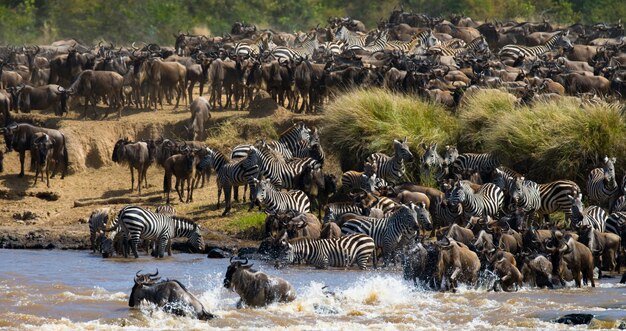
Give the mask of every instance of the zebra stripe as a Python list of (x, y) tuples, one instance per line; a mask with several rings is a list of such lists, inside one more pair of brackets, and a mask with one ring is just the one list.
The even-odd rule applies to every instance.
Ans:
[(468, 44), (464, 47), (454, 48), (449, 45), (441, 44), (443, 45), (434, 46), (429, 48), (427, 52), (434, 54), (438, 54), (442, 56), (457, 56), (457, 55), (469, 52), (481, 52), (488, 49), (488, 44), (483, 35), (474, 39)]
[(566, 220), (571, 218), (571, 214), (572, 204), (568, 196), (578, 196), (581, 191), (577, 184), (575, 182), (567, 180), (559, 180), (539, 185), (541, 207), (538, 212), (543, 215), (545, 220), (549, 220), (549, 214), (559, 211), (564, 212)]
[(278, 60), (282, 59), (290, 61), (299, 60), (312, 57), (313, 53), (318, 49), (319, 45), (318, 39), (314, 37), (304, 42), (299, 47), (295, 48), (284, 46), (278, 46), (271, 50), (271, 55)]
[(524, 177), (517, 177), (511, 187), (510, 195), (514, 204), (521, 209), (526, 212), (531, 212), (533, 213), (541, 208), (541, 197), (538, 183), (529, 180), (525, 180)]
[(387, 38), (388, 38), (388, 34), (387, 30), (385, 30), (380, 32), (378, 36), (373, 41), (368, 44), (364, 46), (356, 45), (351, 46), (347, 49), (354, 50), (363, 50), (367, 52), (372, 53), (382, 51), (386, 48), (388, 43)]
[(583, 225), (590, 225), (593, 229), (597, 229), (601, 232), (605, 232), (605, 224), (608, 217), (607, 213), (601, 208), (597, 206), (591, 206), (584, 208), (582, 201), (582, 194), (580, 194), (576, 197), (569, 196), (571, 204), (571, 217), (572, 225), (577, 228)]
[(288, 260), (293, 263), (296, 260), (303, 260), (310, 264), (314, 264), (317, 268), (338, 267), (350, 267), (356, 262), (360, 269), (366, 270), (369, 259), (372, 257), (375, 250), (375, 244), (372, 238), (364, 234), (354, 234), (339, 238), (314, 240), (310, 239), (302, 239), (288, 244)]
[(615, 212), (610, 214), (606, 220), (605, 224), (605, 228), (606, 232), (614, 233), (621, 236), (621, 231), (626, 225), (626, 212)]
[(546, 41), (544, 45), (537, 46), (531, 47), (520, 45), (507, 45), (502, 48), (499, 53), (499, 57), (507, 56), (515, 58), (523, 57), (526, 59), (533, 59), (556, 48), (561, 47), (571, 47), (571, 43), (564, 33), (560, 32), (562, 33), (558, 33)]
[(111, 208), (106, 207), (104, 208), (100, 208), (93, 211), (90, 216), (88, 222), (90, 234), (90, 239), (91, 247), (93, 252), (100, 251), (99, 238), (97, 241), (97, 237), (105, 232), (109, 218), (109, 214), (111, 213)]
[(463, 153), (456, 158), (452, 165), (452, 169), (455, 174), (461, 175), (468, 172), (472, 171), (476, 171), (482, 174), (488, 174), (495, 170), (500, 165), (500, 161), (497, 156), (493, 155), (489, 153), (478, 154), (472, 153)]
[(417, 48), (422, 47), (426, 48), (434, 46), (441, 42), (433, 35), (431, 30), (427, 30), (419, 33), (413, 36), (409, 42), (393, 41), (388, 41), (385, 49), (393, 51), (393, 50), (397, 50), (401, 51), (405, 53), (410, 53)]
[[(201, 162), (201, 164), (208, 164), (216, 171), (218, 196), (217, 205), (219, 205), (222, 190), (245, 185), (250, 186), (250, 200), (253, 201), (252, 195), (254, 190), (255, 184), (254, 180), (259, 178), (260, 174), (259, 165), (259, 158), (258, 151), (254, 148), (249, 149), (244, 158), (241, 158), (229, 161), (223, 153), (211, 149), (206, 147), (206, 155)], [(226, 190), (225, 195), (229, 194)], [(225, 199), (229, 199), (228, 195)]]
[(394, 154), (392, 157), (386, 155), (382, 153), (374, 153), (367, 158), (367, 163), (376, 164), (376, 175), (380, 178), (392, 183), (397, 183), (404, 177), (405, 171), (404, 160), (410, 162), (414, 159), (413, 155), (409, 149), (407, 142), (406, 136), (403, 141), (393, 140)]
[(352, 170), (342, 173), (342, 186), (348, 191), (357, 189), (361, 189), (369, 193), (375, 192), (378, 188), (388, 186), (385, 180), (381, 178), (378, 178), (376, 174), (369, 176), (363, 172), (353, 171)]
[(204, 244), (200, 232), (198, 225), (191, 221), (191, 220), (154, 213), (148, 210), (135, 206), (129, 206), (121, 210), (118, 217), (124, 231), (129, 240), (135, 258), (138, 258), (137, 247), (139, 243), (140, 239), (147, 240), (153, 240), (158, 242), (158, 257), (163, 257), (168, 241), (173, 238), (182, 237), (187, 237), (195, 248), (199, 250), (203, 249)]
[(466, 217), (476, 216), (477, 217), (488, 216), (495, 217), (502, 208), (503, 205), (504, 195), (501, 189), (496, 185), (489, 183), (482, 185), (478, 192), (474, 192), (470, 185), (469, 181), (462, 180), (457, 182), (450, 193), (450, 203), (453, 208), (461, 204)]
[(294, 158), (287, 162), (285, 160), (279, 153), (271, 149), (264, 143), (259, 146), (260, 170), (265, 177), (270, 179), (273, 183), (281, 188), (288, 189), (296, 188), (299, 176), (301, 175), (305, 166), (315, 167), (313, 166), (317, 164), (317, 161), (311, 158), (306, 158), (302, 159), (298, 158)]
[(262, 206), (264, 206), (267, 213), (273, 213), (286, 212), (290, 210), (294, 210), (303, 213), (308, 213), (310, 210), (310, 201), (306, 194), (299, 190), (293, 190), (286, 192), (278, 191), (270, 181), (268, 178), (260, 181), (256, 179), (254, 181), (258, 187), (256, 193), (256, 200), (259, 201)]
[(382, 219), (368, 220), (359, 220), (355, 219), (349, 220), (342, 225), (341, 229), (343, 234), (347, 234), (360, 233), (368, 235), (374, 239), (376, 246), (382, 248), (385, 266), (387, 264), (396, 248), (397, 244), (403, 236), (408, 236), (420, 230), (420, 223), (425, 224), (431, 224), (430, 215), (426, 209), (411, 204), (407, 205), (402, 205), (391, 215)]
[(368, 35), (359, 35), (349, 30), (344, 26), (340, 27), (335, 34), (335, 39), (344, 41), (346, 46), (350, 48), (353, 46), (366, 47)]
[(620, 189), (617, 184), (616, 180), (614, 164), (616, 160), (615, 158), (611, 158), (605, 157), (602, 168), (595, 168), (590, 173), (587, 180), (587, 194), (590, 201), (610, 210), (613, 206), (614, 202), (620, 193)]
[(370, 212), (363, 208), (351, 202), (336, 202), (327, 204), (324, 208), (325, 214), (323, 219), (323, 223), (325, 224), (331, 221), (335, 221), (341, 216), (348, 213), (352, 213), (354, 214), (368, 216)]
[(161, 205), (157, 207), (155, 212), (157, 213), (166, 215), (171, 216), (176, 216), (176, 212), (175, 208), (171, 205), (165, 204), (167, 205)]
[[(301, 155), (302, 151), (311, 145), (311, 130), (302, 122), (300, 122), (295, 124), (280, 135), (279, 140), (266, 143), (269, 147), (281, 154), (285, 160), (289, 160), (297, 155)], [(247, 156), (250, 150), (253, 145), (245, 144), (243, 145), (239, 145), (234, 148), (231, 154), (231, 159), (233, 159)]]

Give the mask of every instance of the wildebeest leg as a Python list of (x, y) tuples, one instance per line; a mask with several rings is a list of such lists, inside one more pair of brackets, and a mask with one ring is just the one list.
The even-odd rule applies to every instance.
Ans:
[(183, 200), (184, 196), (184, 181), (180, 179), (177, 176), (176, 181), (176, 189), (179, 196), (179, 199), (181, 203), (185, 201)]
[(189, 202), (193, 202), (193, 192), (194, 188), (193, 185), (193, 181), (191, 177), (191, 176), (187, 179), (188, 189), (188, 196), (187, 201)]
[(144, 170), (143, 165), (141, 165), (137, 168), (138, 180), (138, 193), (141, 194), (141, 188), (143, 179), (142, 175), (144, 174)]
[(142, 172), (142, 177), (144, 181), (144, 185), (146, 185), (143, 187), (148, 188), (149, 186), (147, 180), (147, 171), (148, 167), (146, 166), (144, 166), (143, 173)]
[[(39, 162), (37, 162), (35, 169), (35, 176), (34, 180), (33, 187), (36, 186), (37, 181), (39, 176), (40, 170)], [(42, 174), (42, 182), (43, 180), (43, 172)]]
[[(51, 177), (49, 176), (50, 170), (50, 166), (51, 160), (49, 160), (46, 165), (46, 177), (47, 187), (50, 188), (49, 178)], [(57, 163), (53, 161), (51, 161), (54, 163)]]
[[(23, 177), (24, 175), (24, 167), (25, 155), (25, 151), (21, 151), (19, 152), (20, 166), (20, 172), (18, 176), (19, 177)], [(31, 158), (33, 157), (31, 153)]]
[(134, 171), (132, 165), (130, 165), (129, 168), (130, 168), (131, 178), (131, 194), (134, 190)]
[(229, 214), (230, 213), (231, 203), (231, 194), (232, 186), (230, 185), (225, 185), (223, 189), (224, 189), (225, 204), (225, 208), (223, 213), (222, 216), (225, 216)]

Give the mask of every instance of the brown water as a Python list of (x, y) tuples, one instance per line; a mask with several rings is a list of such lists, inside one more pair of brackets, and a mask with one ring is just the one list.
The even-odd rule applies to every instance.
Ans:
[[(179, 254), (159, 261), (143, 256), (139, 260), (103, 259), (87, 252), (53, 251), (0, 250), (0, 329), (15, 330), (163, 330), (181, 329), (190, 330), (225, 329), (351, 330), (482, 329), (569, 329), (568, 325), (552, 324), (550, 320), (565, 314), (578, 312), (595, 314), (596, 318), (591, 325), (577, 328), (609, 329), (617, 327), (622, 319), (626, 322), (626, 286), (617, 284), (617, 279), (603, 279), (597, 288), (549, 290), (526, 289), (516, 293), (498, 293), (463, 288), (457, 293), (440, 293), (420, 290), (403, 280), (399, 272), (371, 271), (367, 272), (335, 270), (321, 271), (306, 267), (292, 268), (277, 270), (258, 261), (256, 267), (265, 272), (283, 277), (295, 285), (299, 297), (294, 303), (273, 305), (264, 309), (236, 309), (237, 295), (223, 288), (221, 283), (229, 260), (209, 260), (200, 255)], [(206, 322), (168, 315), (150, 305), (143, 305), (138, 309), (128, 309), (128, 296), (133, 283), (133, 276), (138, 270), (153, 271), (157, 266), (162, 276), (177, 279), (188, 287), (218, 319)], [(334, 298), (323, 295), (322, 286), (327, 286), (337, 294)]]

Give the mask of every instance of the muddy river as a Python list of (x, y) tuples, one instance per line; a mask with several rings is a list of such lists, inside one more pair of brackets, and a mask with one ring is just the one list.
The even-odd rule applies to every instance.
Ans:
[[(211, 260), (200, 255), (178, 254), (160, 261), (144, 256), (137, 260), (112, 259), (106, 260), (84, 251), (0, 250), (0, 329), (5, 330), (200, 330), (223, 329), (347, 330), (486, 329), (566, 329), (570, 327), (549, 321), (565, 314), (581, 312), (595, 314), (591, 325), (578, 328), (606, 329), (619, 327), (621, 321), (626, 321), (626, 286), (617, 284), (618, 278), (602, 279), (596, 288), (549, 290), (525, 289), (515, 293), (496, 293), (478, 289), (461, 288), (458, 293), (441, 293), (422, 290), (403, 280), (400, 272), (379, 271), (335, 270), (320, 271), (307, 267), (291, 267), (278, 270), (262, 262), (256, 262), (255, 267), (270, 274), (279, 275), (293, 284), (298, 293), (297, 301), (287, 304), (276, 304), (264, 309), (236, 309), (237, 295), (221, 286), (229, 260)], [(134, 274), (140, 269), (152, 272), (157, 268), (164, 278), (178, 279), (189, 288), (218, 319), (205, 322), (169, 315), (148, 304), (135, 309), (128, 308), (128, 296), (132, 287)], [(336, 293), (334, 297), (324, 295), (324, 285)]]

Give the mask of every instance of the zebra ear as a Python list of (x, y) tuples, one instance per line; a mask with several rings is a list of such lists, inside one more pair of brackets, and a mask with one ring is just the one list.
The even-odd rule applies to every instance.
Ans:
[(582, 197), (583, 197), (582, 193), (579, 193), (578, 198), (579, 199), (582, 201)]
[(611, 159), (610, 157), (610, 161), (613, 163), (616, 163), (616, 157), (612, 157)]

